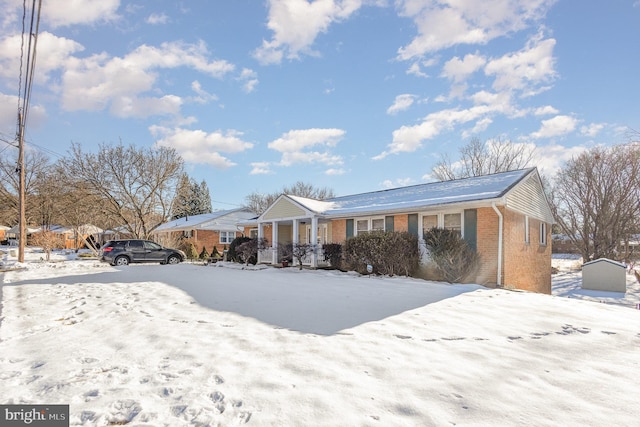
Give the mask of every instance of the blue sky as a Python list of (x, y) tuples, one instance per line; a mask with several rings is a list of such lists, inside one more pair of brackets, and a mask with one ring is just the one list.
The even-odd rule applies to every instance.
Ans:
[[(187, 172), (198, 181), (206, 180), (217, 210), (241, 204), (250, 192), (272, 193), (299, 179), (344, 195), (431, 181), (430, 171), (444, 153), (456, 161), (459, 147), (475, 136), (483, 140), (504, 139), (537, 148), (536, 165), (550, 177), (566, 160), (591, 147), (629, 142), (629, 129), (640, 130), (638, 71), (640, 67), (640, 1), (516, 0), (284, 0), (192, 0), (186, 1), (44, 0), (34, 86), (26, 138), (30, 148), (44, 151), (54, 160), (66, 153), (73, 141), (88, 151), (96, 151), (100, 143), (172, 146), (185, 158)], [(12, 140), (16, 133), (22, 0), (0, 0), (4, 15), (0, 20), (0, 139)]]

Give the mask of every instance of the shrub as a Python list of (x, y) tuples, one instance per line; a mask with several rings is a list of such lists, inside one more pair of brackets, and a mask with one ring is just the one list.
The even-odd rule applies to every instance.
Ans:
[(284, 261), (291, 262), (293, 261), (293, 244), (291, 243), (278, 243), (278, 256), (280, 261)]
[(430, 258), (435, 265), (437, 270), (443, 275), (444, 280), (450, 283), (461, 283), (477, 272), (480, 265), (480, 258), (477, 252), (470, 247), (457, 231), (445, 229), (433, 228), (425, 234), (424, 239)]
[(266, 245), (266, 239), (252, 239), (250, 238), (235, 247), (235, 252), (239, 259), (243, 261), (247, 265), (248, 263), (257, 264), (257, 258), (258, 250), (263, 249)]
[(195, 259), (199, 256), (198, 255), (195, 245), (191, 242), (189, 242), (186, 247), (185, 253), (187, 258), (191, 260)]
[(211, 255), (212, 258), (218, 259), (222, 258), (222, 256), (217, 249), (217, 248), (214, 244), (213, 249)]
[(372, 265), (374, 273), (389, 275), (411, 275), (417, 270), (419, 263), (418, 237), (406, 232), (391, 232), (377, 231), (359, 235), (348, 239), (343, 248), (343, 256), (344, 266), (349, 270), (353, 270), (363, 274), (367, 272), (367, 265)]
[(306, 243), (297, 243), (293, 245), (292, 252), (293, 257), (298, 261), (299, 269), (303, 269), (303, 262), (306, 257), (314, 251), (314, 245)]
[(340, 269), (342, 261), (342, 245), (337, 243), (333, 243), (329, 244), (323, 244), (322, 248), (324, 255), (325, 261), (329, 261), (331, 267), (333, 268)]
[(237, 251), (237, 247), (246, 242), (251, 240), (251, 238), (242, 236), (236, 238), (230, 243), (227, 255), (227, 261), (238, 262), (243, 262), (239, 257)]
[(209, 258), (209, 254), (205, 246), (203, 246), (202, 250), (199, 255), (199, 258), (203, 260), (205, 260)]

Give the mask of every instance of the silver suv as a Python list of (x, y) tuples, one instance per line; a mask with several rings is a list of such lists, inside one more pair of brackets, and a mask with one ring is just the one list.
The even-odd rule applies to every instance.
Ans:
[(112, 265), (127, 265), (131, 263), (158, 262), (161, 264), (177, 264), (183, 261), (186, 257), (185, 253), (179, 250), (175, 249), (166, 248), (152, 241), (136, 239), (126, 239), (124, 240), (115, 240), (109, 241), (100, 248), (99, 256), (101, 261), (110, 263)]

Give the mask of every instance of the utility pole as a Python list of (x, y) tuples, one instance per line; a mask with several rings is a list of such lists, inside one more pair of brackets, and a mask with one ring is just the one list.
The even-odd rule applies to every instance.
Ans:
[(17, 171), (19, 175), (19, 198), (18, 202), (19, 208), (19, 218), (18, 222), (19, 228), (19, 244), (18, 261), (22, 263), (24, 259), (26, 240), (26, 210), (25, 205), (26, 200), (24, 152), (24, 124), (22, 111), (19, 111), (18, 116), (18, 156)]

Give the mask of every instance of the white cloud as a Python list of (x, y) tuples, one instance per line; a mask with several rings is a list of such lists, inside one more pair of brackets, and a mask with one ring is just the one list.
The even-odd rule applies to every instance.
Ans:
[(233, 162), (219, 153), (229, 153), (234, 154), (246, 151), (252, 148), (254, 144), (241, 140), (242, 133), (235, 130), (228, 130), (225, 132), (218, 130), (210, 133), (200, 130), (193, 130), (178, 128), (169, 128), (158, 126), (151, 126), (149, 129), (152, 135), (157, 138), (156, 145), (175, 148), (186, 162), (198, 164), (208, 164), (217, 168), (224, 169), (237, 164)]
[(543, 18), (546, 13), (556, 0), (532, 0), (528, 1), (510, 0), (398, 0), (396, 4), (400, 15), (413, 19), (419, 34), (407, 45), (398, 50), (398, 59), (407, 60), (459, 44), (485, 44), (495, 38), (524, 29)]
[(591, 123), (591, 124), (583, 126), (580, 129), (580, 133), (585, 136), (590, 137), (594, 137), (598, 134), (604, 129), (606, 125), (603, 123)]
[(558, 114), (559, 112), (560, 111), (555, 108), (547, 105), (547, 106), (540, 107), (536, 109), (535, 108), (534, 114), (537, 116), (547, 115)]
[(427, 116), (421, 124), (409, 126), (403, 126), (393, 132), (393, 141), (388, 146), (389, 149), (372, 158), (375, 160), (381, 160), (391, 154), (396, 154), (404, 152), (413, 152), (421, 148), (423, 141), (433, 138), (445, 130), (451, 129), (453, 126), (479, 120), (480, 126), (485, 123), (484, 119), (497, 112), (503, 112), (510, 107), (497, 103), (494, 105), (478, 105), (465, 109), (447, 109), (432, 113)]
[(42, 8), (42, 15), (43, 21), (54, 27), (58, 27), (79, 24), (90, 24), (98, 22), (106, 22), (118, 19), (117, 11), (120, 5), (120, 0), (47, 0)]
[(214, 94), (209, 93), (203, 89), (199, 81), (192, 81), (191, 87), (194, 92), (198, 95), (195, 99), (196, 102), (203, 104), (212, 101), (218, 100), (218, 97)]
[(553, 53), (556, 41), (552, 39), (542, 39), (539, 35), (529, 40), (524, 49), (517, 52), (505, 55), (499, 58), (490, 60), (485, 67), (485, 74), (496, 76), (492, 87), (497, 91), (520, 91), (529, 96), (547, 88), (538, 86), (551, 81), (556, 77)]
[(315, 55), (311, 47), (318, 35), (322, 32), (326, 32), (332, 23), (346, 19), (362, 6), (362, 0), (318, 0), (311, 2), (304, 0), (269, 0), (269, 16), (267, 26), (273, 33), (271, 41), (263, 40), (262, 46), (254, 51), (254, 56), (261, 64), (268, 64), (279, 63), (285, 56), (290, 59), (298, 58), (300, 54), (306, 54)]
[(238, 80), (243, 82), (243, 89), (246, 93), (250, 93), (254, 91), (259, 82), (257, 78), (257, 73), (253, 70), (247, 68), (243, 68), (239, 77), (238, 76)]
[(465, 80), (472, 74), (483, 67), (486, 63), (486, 58), (477, 54), (468, 54), (462, 59), (455, 57), (445, 63), (443, 67), (442, 76), (452, 80), (457, 83)]
[[(334, 155), (328, 150), (333, 147), (343, 138), (345, 131), (338, 129), (325, 129), (313, 128), (302, 130), (293, 130), (286, 133), (279, 138), (269, 143), (268, 147), (283, 154), (280, 163), (281, 166), (289, 166), (301, 163), (320, 163), (335, 166), (343, 165), (343, 160), (341, 156)], [(312, 151), (316, 147), (324, 148), (324, 151)]]
[(251, 165), (253, 169), (251, 170), (250, 175), (257, 175), (272, 174), (273, 172), (270, 167), (270, 163), (268, 162), (252, 162)]
[(566, 162), (586, 151), (588, 147), (580, 146), (568, 147), (554, 143), (546, 145), (538, 145), (534, 157), (533, 162), (543, 174), (551, 178), (558, 172), (559, 172)]
[[(124, 117), (132, 114), (139, 118), (159, 114), (176, 114), (182, 101), (176, 95), (169, 95), (153, 97), (140, 96), (155, 89), (158, 77), (156, 70), (163, 68), (189, 67), (214, 77), (220, 78), (234, 69), (233, 65), (223, 60), (208, 61), (206, 46), (202, 43), (195, 45), (178, 42), (176, 43), (163, 43), (159, 48), (143, 45), (124, 57), (109, 57), (104, 53), (81, 59), (68, 57), (62, 79), (62, 107), (70, 111), (82, 110), (97, 111), (109, 107), (113, 115)], [(142, 108), (135, 108), (136, 104)]]
[(165, 14), (164, 13), (160, 14), (156, 14), (154, 13), (149, 16), (146, 21), (148, 24), (155, 25), (165, 24), (169, 21), (169, 17)]
[(347, 172), (343, 169), (341, 168), (335, 169), (337, 168), (330, 168), (325, 171), (325, 174), (328, 175), (333, 176), (337, 176), (345, 174)]
[(532, 133), (530, 136), (535, 139), (556, 137), (557, 136), (561, 136), (573, 132), (576, 128), (578, 120), (570, 116), (562, 115), (558, 115), (550, 119), (542, 121), (541, 128), (537, 131)]
[(387, 110), (387, 114), (394, 115), (402, 111), (409, 109), (414, 102), (417, 96), (410, 94), (401, 94), (396, 97), (393, 104)]

